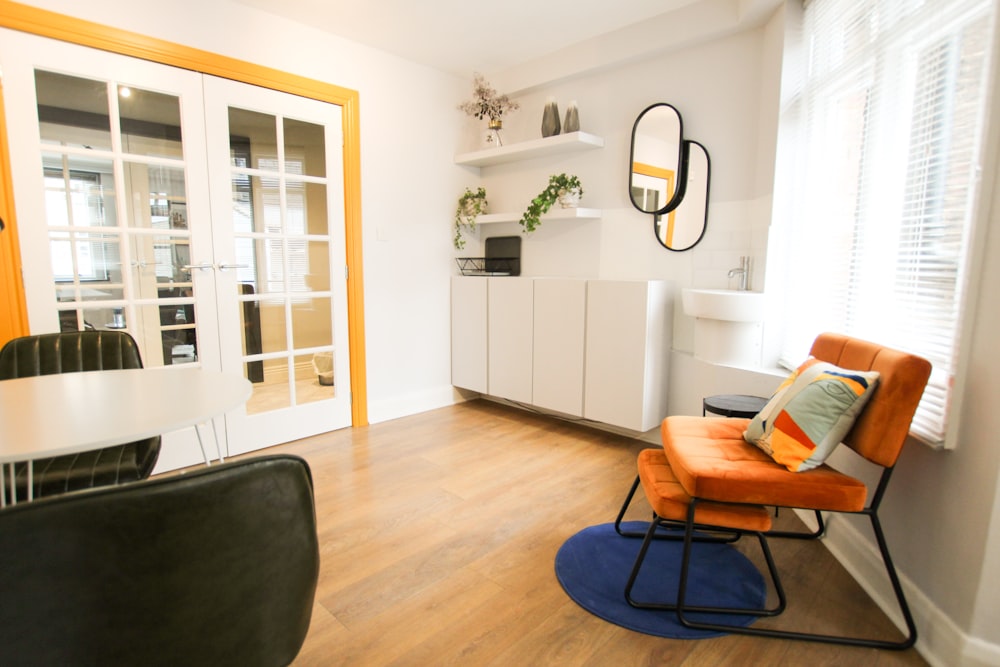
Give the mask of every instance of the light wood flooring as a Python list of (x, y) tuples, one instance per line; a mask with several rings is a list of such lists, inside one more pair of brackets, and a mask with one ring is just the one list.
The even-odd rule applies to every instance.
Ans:
[[(554, 557), (563, 541), (586, 526), (612, 521), (634, 477), (635, 454), (649, 444), (485, 401), (479, 400), (367, 427), (341, 430), (265, 451), (294, 453), (309, 460), (314, 477), (321, 555), (321, 570), (310, 632), (294, 665), (447, 665), (482, 666), (590, 665), (599, 666), (656, 665), (927, 665), (915, 650), (895, 652), (736, 636), (698, 640), (671, 640), (639, 634), (601, 620), (576, 605), (565, 594), (554, 576)], [(789, 598), (788, 610), (777, 620), (809, 630), (896, 632), (889, 621), (818, 542), (775, 540), (773, 546)], [(650, 511), (642, 498), (628, 517), (645, 520)], [(745, 538), (746, 552), (756, 558), (757, 547)], [(781, 523), (799, 522), (786, 511)]]
[[(268, 378), (263, 382), (253, 384), (251, 396), (246, 403), (247, 414), (255, 414), (289, 407), (291, 403), (287, 377)], [(306, 376), (295, 383), (296, 401), (299, 405), (333, 398), (335, 394), (335, 387), (331, 385), (321, 385), (315, 376)]]

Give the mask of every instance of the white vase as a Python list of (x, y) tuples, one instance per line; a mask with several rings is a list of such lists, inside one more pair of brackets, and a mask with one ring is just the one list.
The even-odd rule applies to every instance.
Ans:
[(581, 193), (579, 189), (575, 188), (571, 190), (560, 190), (558, 197), (558, 202), (562, 208), (577, 208), (581, 197)]
[(474, 226), (476, 217), (481, 214), (485, 214), (487, 210), (487, 206), (484, 202), (480, 204), (480, 200), (474, 200), (470, 199), (465, 201), (462, 207), (462, 217), (468, 222), (466, 223)]

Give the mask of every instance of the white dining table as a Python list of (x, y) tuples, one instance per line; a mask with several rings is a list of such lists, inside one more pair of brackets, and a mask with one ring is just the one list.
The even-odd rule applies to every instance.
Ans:
[(251, 383), (245, 377), (196, 367), (158, 367), (154, 368), (65, 373), (20, 378), (0, 381), (0, 502), (4, 502), (4, 471), (9, 475), (12, 503), (16, 503), (14, 468), (17, 462), (28, 462), (28, 500), (32, 499), (32, 461), (119, 445), (190, 427), (195, 427), (206, 466), (211, 464), (200, 429), (211, 423), (218, 460), (224, 459), (213, 419), (245, 403), (252, 391)]

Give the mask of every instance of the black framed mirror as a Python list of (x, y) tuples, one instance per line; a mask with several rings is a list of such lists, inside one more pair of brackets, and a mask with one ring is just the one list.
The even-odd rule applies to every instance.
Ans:
[(704, 235), (707, 225), (707, 215), (711, 176), (710, 161), (707, 149), (697, 141), (685, 140), (683, 149), (682, 172), (686, 174), (683, 199), (675, 209), (666, 213), (654, 215), (654, 234), (662, 246), (673, 251), (682, 251), (690, 249), (696, 245)]
[(701, 240), (706, 231), (711, 167), (707, 150), (700, 142), (684, 139), (681, 113), (669, 103), (656, 103), (647, 107), (638, 116), (632, 128), (629, 165), (629, 197), (635, 209), (654, 216), (654, 234), (658, 242), (668, 250), (681, 251), (691, 249)]
[(678, 206), (684, 197), (685, 181), (682, 174), (684, 145), (683, 138), (683, 123), (679, 111), (668, 103), (656, 103), (643, 110), (634, 123), (631, 137), (629, 186), (631, 202), (641, 212), (655, 215), (668, 213)]

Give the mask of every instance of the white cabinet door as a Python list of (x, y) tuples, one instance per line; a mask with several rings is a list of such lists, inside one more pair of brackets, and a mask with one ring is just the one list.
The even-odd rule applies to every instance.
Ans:
[(504, 277), (500, 278), (488, 278), (488, 393), (493, 396), (525, 403), (532, 403), (533, 280), (529, 278)]
[(654, 427), (666, 416), (669, 351), (671, 346), (671, 313), (668, 283), (659, 281), (590, 281), (587, 288), (586, 375), (584, 414), (586, 418), (639, 431), (646, 431)]
[(584, 369), (584, 341), (587, 281), (583, 280), (554, 278), (534, 280), (533, 382), (533, 404), (539, 407), (579, 417), (583, 415)]
[(454, 276), (452, 280), (451, 307), (451, 341), (452, 363), (451, 378), (454, 386), (482, 393), (487, 393), (487, 279), (480, 277), (466, 277)]

